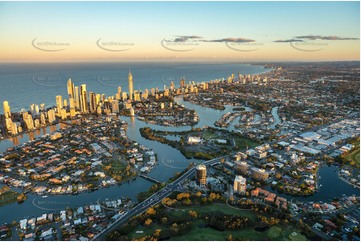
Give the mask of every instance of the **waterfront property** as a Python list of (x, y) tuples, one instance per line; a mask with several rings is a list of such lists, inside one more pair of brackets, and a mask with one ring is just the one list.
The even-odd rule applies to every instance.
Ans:
[[(178, 132), (154, 130), (147, 127), (140, 130), (143, 137), (151, 140), (155, 140), (173, 147), (179, 149), (186, 158), (194, 158), (207, 160), (228, 154), (235, 151), (244, 149), (247, 147), (252, 147), (257, 145), (256, 142), (241, 135), (236, 133), (232, 133), (226, 130), (208, 127), (202, 129), (198, 128), (187, 131)], [(180, 141), (179, 142), (166, 138), (170, 135), (178, 137)]]

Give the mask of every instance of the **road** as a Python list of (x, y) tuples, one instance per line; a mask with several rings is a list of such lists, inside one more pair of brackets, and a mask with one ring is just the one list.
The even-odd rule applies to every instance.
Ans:
[[(173, 182), (169, 184), (165, 187), (134, 207), (127, 213), (112, 223), (108, 225), (108, 227), (95, 236), (92, 240), (99, 240), (103, 241), (106, 240), (106, 235), (111, 232), (118, 228), (132, 217), (136, 216), (144, 212), (151, 207), (162, 201), (165, 198), (169, 196), (173, 192), (180, 188), (182, 183), (187, 179), (194, 177), (196, 168), (192, 167)], [(207, 166), (210, 166), (220, 162), (220, 160), (229, 156), (224, 156), (217, 158), (201, 163)]]
[[(328, 241), (332, 240), (336, 240), (333, 237), (327, 234), (320, 230), (315, 228), (312, 226), (306, 225), (308, 226), (310, 230), (323, 239)], [(353, 210), (359, 209), (360, 208), (356, 205), (352, 205), (352, 206), (340, 209), (339, 209), (336, 211), (329, 213), (323, 213), (323, 215), (327, 215), (326, 214), (330, 215), (334, 213), (347, 213)], [(307, 218), (307, 214), (299, 212), (296, 216), (293, 210), (292, 209), (290, 210), (294, 220), (297, 221), (302, 217)]]
[[(118, 228), (132, 217), (136, 216), (143, 213), (149, 208), (157, 204), (163, 199), (168, 196), (173, 192), (180, 188), (182, 183), (187, 179), (192, 178), (195, 174), (195, 167), (192, 167), (173, 182), (169, 184), (165, 187), (148, 198), (133, 208), (127, 213), (112, 223), (108, 225), (108, 227), (94, 237), (92, 240), (102, 240), (102, 241), (106, 240), (106, 235), (111, 232)], [(229, 157), (229, 155), (221, 157), (206, 161), (201, 164), (208, 166), (218, 163), (223, 159)], [(310, 129), (302, 131), (301, 133), (319, 130), (331, 124), (329, 123), (313, 127)], [(353, 118), (358, 114), (352, 113), (345, 118), (341, 118), (333, 122), (334, 123), (338, 122), (347, 118)], [(289, 140), (299, 135), (299, 133), (271, 143), (271, 144), (285, 140)], [(313, 231), (317, 234), (319, 231)], [(323, 235), (324, 238), (328, 236)]]

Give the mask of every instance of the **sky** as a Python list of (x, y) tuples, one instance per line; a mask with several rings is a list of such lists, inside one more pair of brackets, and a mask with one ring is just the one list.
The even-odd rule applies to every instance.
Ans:
[(105, 61), (154, 60), (209, 60), (234, 60), (247, 62), (258, 61), (337, 61), (360, 59), (360, 2), (0, 2), (0, 62)]

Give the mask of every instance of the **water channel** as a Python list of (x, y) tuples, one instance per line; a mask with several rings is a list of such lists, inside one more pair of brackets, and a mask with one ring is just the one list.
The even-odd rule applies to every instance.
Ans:
[[(44, 213), (55, 212), (68, 207), (75, 208), (87, 204), (94, 203), (99, 199), (121, 197), (128, 197), (135, 201), (138, 193), (148, 190), (152, 182), (139, 177), (132, 181), (125, 182), (116, 186), (100, 189), (93, 192), (83, 193), (76, 195), (61, 195), (51, 196), (44, 198), (32, 194), (28, 194), (28, 198), (23, 204), (14, 203), (6, 206), (0, 207), (0, 224), (7, 223), (25, 218), (29, 218), (39, 216)], [(158, 164), (148, 175), (162, 181), (165, 181), (184, 169), (192, 162), (200, 163), (200, 160), (187, 159), (177, 150), (167, 145), (144, 139), (140, 134), (139, 129), (143, 127), (150, 127), (159, 130), (180, 131), (189, 130), (191, 127), (167, 127), (146, 123), (135, 118), (126, 117), (122, 117), (128, 124), (127, 134), (129, 138), (153, 150), (157, 154)], [(313, 196), (303, 197), (298, 197), (295, 199), (311, 201), (328, 201), (336, 196), (340, 196), (343, 194), (349, 195), (354, 194), (359, 195), (359, 189), (355, 188), (338, 178), (335, 167), (324, 167), (320, 169), (322, 187)], [(226, 106), (226, 109), (221, 111), (203, 107), (189, 102), (183, 101), (181, 97), (176, 97), (175, 100), (189, 109), (193, 109), (198, 113), (200, 120), (196, 127), (210, 126), (214, 127), (214, 122), (218, 120), (224, 113), (232, 111), (233, 106)], [(5, 140), (0, 143), (0, 152), (13, 145), (12, 140)], [(273, 108), (272, 113), (274, 120), (274, 126), (281, 121), (277, 113), (277, 108)], [(35, 138), (52, 131), (49, 127), (45, 130), (34, 134)], [(21, 144), (28, 141), (30, 136), (24, 135), (17, 141)], [(279, 195), (290, 199), (293, 197), (283, 194)], [(234, 129), (233, 125), (229, 125), (228, 130)]]

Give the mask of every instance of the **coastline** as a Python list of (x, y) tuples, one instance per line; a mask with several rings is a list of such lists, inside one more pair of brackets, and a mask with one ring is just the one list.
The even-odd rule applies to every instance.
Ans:
[[(32, 132), (36, 132), (37, 130), (41, 130), (42, 128), (46, 128), (52, 125), (57, 125), (62, 121), (58, 119), (58, 120), (54, 121), (56, 122), (51, 124), (47, 123), (46, 125), (36, 128), (32, 130), (24, 130), (23, 132), (19, 133), (16, 135), (10, 135), (2, 136), (0, 139), (0, 143), (3, 141), (18, 137), (22, 135), (31, 133)], [(218, 63), (202, 63), (206, 65), (213, 64), (236, 64), (254, 66), (262, 66), (265, 70), (262, 72), (258, 72), (251, 75), (258, 75), (267, 74), (275, 69), (273, 68), (267, 68), (266, 64), (256, 63), (249, 63), (229, 62), (230, 63), (225, 62), (222, 62)], [(47, 108), (54, 108), (55, 103), (52, 103), (50, 107)], [(0, 115), (3, 115), (3, 110), (0, 110)], [(11, 112), (14, 113), (20, 114), (22, 112)], [(180, 94), (178, 95), (174, 95), (177, 96), (183, 95), (185, 94)], [(80, 63), (83, 64), (87, 64), (87, 62), (83, 62), (85, 63)], [(166, 62), (158, 62), (163, 64)], [(65, 62), (65, 64), (70, 64), (67, 62)], [(210, 83), (211, 80), (206, 81)], [(209, 108), (211, 107), (205, 106), (203, 106)], [(13, 147), (17, 145), (15, 145), (10, 146)], [(96, 63), (91, 62), (95, 65)], [(203, 64), (198, 62), (197, 62), (199, 64)], [(144, 62), (140, 62), (138, 63), (142, 63)], [(145, 62), (143, 63), (147, 63), (149, 62)], [(178, 126), (173, 126), (176, 127)]]
[[(244, 63), (236, 61), (224, 62), (185, 62), (181, 64), (165, 62), (150, 62), (144, 61), (140, 62), (136, 62), (132, 65), (133, 62), (80, 62), (75, 65), (71, 62), (51, 63), (47, 63), (36, 65), (32, 63), (24, 63), (25, 72), (21, 74), (22, 79), (28, 80), (23, 88), (31, 90), (34, 88), (35, 98), (28, 98), (20, 100), (12, 98), (11, 93), (0, 93), (4, 100), (8, 100), (14, 113), (19, 113), (22, 108), (28, 109), (31, 103), (45, 103), (45, 108), (50, 108), (56, 105), (55, 100), (55, 96), (64, 94), (66, 98), (66, 82), (70, 78), (80, 85), (82, 81), (86, 85), (88, 89), (94, 92), (103, 93), (108, 96), (115, 95), (117, 86), (122, 86), (123, 90), (128, 90), (128, 85), (126, 81), (127, 74), (129, 67), (135, 70), (137, 75), (134, 76), (136, 87), (143, 90), (147, 88), (158, 87), (162, 90), (164, 85), (163, 78), (169, 78), (174, 79), (178, 87), (181, 76), (185, 76), (187, 82), (193, 80), (197, 82), (209, 81), (216, 78), (225, 77), (230, 74), (239, 72), (252, 75), (261, 74), (268, 72), (264, 65), (254, 65), (251, 63)], [(10, 78), (15, 78), (13, 83), (17, 83), (17, 76), (12, 77), (21, 66), (21, 64), (13, 64), (15, 68), (13, 71), (10, 64), (6, 69), (6, 81)], [(5, 81), (5, 76), (0, 75), (0, 81)], [(159, 72), (153, 72), (154, 68), (159, 69)], [(3, 114), (3, 109), (0, 109), (0, 115)], [(48, 71), (50, 65), (52, 69)]]
[[(133, 132), (136, 130), (138, 130), (139, 133), (139, 127), (140, 126), (136, 125), (138, 127), (135, 127)], [(77, 196), (70, 196), (73, 197), (79, 197), (80, 199), (79, 200), (83, 198), (83, 196), (79, 196), (81, 195)], [(106, 190), (107, 189), (103, 188), (98, 190), (102, 190), (100, 193), (102, 193), (103, 190)], [(59, 198), (59, 200), (61, 200), (64, 198)], [(117, 190), (115, 189), (110, 189), (113, 190)], [(146, 126), (146, 125), (147, 124), (143, 125)], [(165, 157), (160, 157), (163, 158)], [(160, 166), (161, 167), (163, 167), (161, 169), (164, 167)], [(74, 199), (77, 200), (79, 199)], [(136, 141), (138, 141), (137, 139)], [(105, 196), (107, 196), (106, 194)], [(69, 195), (68, 197), (70, 197)], [(74, 204), (76, 204), (75, 202)], [(54, 196), (55, 198), (55, 195)]]

